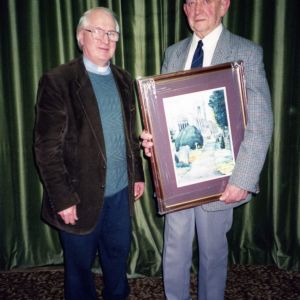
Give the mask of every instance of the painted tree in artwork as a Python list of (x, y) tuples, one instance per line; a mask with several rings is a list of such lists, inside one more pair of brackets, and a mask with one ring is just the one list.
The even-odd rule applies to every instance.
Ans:
[(228, 127), (227, 117), (225, 103), (224, 95), (224, 91), (222, 90), (217, 90), (213, 92), (209, 99), (209, 103), (208, 104), (213, 110), (215, 117), (217, 123), (223, 131)]

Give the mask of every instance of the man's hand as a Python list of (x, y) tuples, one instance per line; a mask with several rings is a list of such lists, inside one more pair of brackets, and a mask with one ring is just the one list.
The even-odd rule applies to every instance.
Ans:
[(141, 144), (143, 148), (144, 152), (145, 155), (149, 157), (153, 156), (152, 155), (151, 148), (153, 147), (152, 136), (151, 134), (144, 130), (140, 136), (141, 140), (142, 138), (142, 142)]
[(249, 193), (249, 192), (245, 190), (233, 185), (227, 184), (227, 185), (219, 200), (224, 202), (227, 204), (238, 202), (245, 199)]
[(135, 200), (138, 200), (142, 195), (144, 191), (145, 185), (145, 183), (143, 182), (135, 182), (134, 187), (134, 194)]
[(77, 210), (76, 205), (75, 205), (59, 212), (58, 213), (61, 217), (66, 225), (67, 224), (75, 225), (75, 224), (78, 219), (77, 214)]

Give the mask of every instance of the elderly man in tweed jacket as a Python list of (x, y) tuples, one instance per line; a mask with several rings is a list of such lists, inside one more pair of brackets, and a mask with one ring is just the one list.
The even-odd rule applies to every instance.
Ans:
[[(163, 266), (163, 270), (165, 293), (168, 300), (182, 300), (191, 299), (189, 292), (190, 274), (192, 259), (192, 244), (196, 227), (199, 251), (198, 299), (220, 300), (224, 298), (224, 292), (226, 283), (228, 248), (226, 235), (232, 224), (233, 208), (249, 201), (252, 193), (257, 193), (259, 176), (263, 166), (273, 130), (273, 120), (269, 89), (264, 69), (262, 51), (261, 47), (245, 39), (231, 33), (223, 27), (221, 20), (229, 8), (230, 0), (186, 0), (184, 4), (184, 10), (190, 26), (194, 33), (192, 37), (187, 38), (171, 46), (166, 51), (161, 73), (173, 72), (190, 69), (194, 53), (199, 40), (202, 40), (204, 54), (202, 66), (214, 65), (227, 62), (240, 60), (244, 60), (247, 95), (248, 99), (248, 122), (232, 175), (226, 188), (218, 201), (188, 209), (167, 214), (165, 220)], [(141, 136), (146, 156), (151, 156), (152, 135), (144, 131)]]

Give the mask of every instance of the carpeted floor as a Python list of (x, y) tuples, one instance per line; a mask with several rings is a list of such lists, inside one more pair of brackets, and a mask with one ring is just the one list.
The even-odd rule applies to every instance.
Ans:
[[(245, 266), (235, 265), (230, 267), (228, 274), (228, 278), (225, 299), (232, 300), (241, 299), (276, 299), (281, 300), (300, 299), (300, 273), (283, 271), (273, 266)], [(40, 268), (31, 270), (20, 270), (5, 272), (0, 272), (0, 300), (18, 300), (22, 299), (35, 300), (58, 300), (63, 299), (63, 269)], [(139, 300), (146, 299), (157, 300), (164, 299), (162, 282), (161, 278), (146, 278), (129, 279), (131, 290), (129, 300)], [(196, 299), (196, 277), (192, 275), (191, 286), (191, 294), (193, 299)], [(100, 276), (95, 275), (96, 284), (99, 295), (99, 299), (102, 299), (100, 295), (102, 280)]]

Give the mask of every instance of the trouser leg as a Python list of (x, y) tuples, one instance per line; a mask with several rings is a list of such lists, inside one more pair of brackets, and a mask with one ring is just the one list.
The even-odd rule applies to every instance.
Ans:
[(105, 198), (101, 218), (101, 237), (98, 245), (101, 265), (103, 273), (104, 285), (103, 296), (105, 300), (125, 300), (129, 293), (129, 287), (126, 273), (127, 271), (127, 262), (130, 249), (131, 239), (131, 220), (129, 211), (128, 194), (128, 187), (120, 192), (112, 196)]
[(224, 295), (227, 275), (228, 247), (227, 239), (226, 235), (230, 228), (231, 228), (233, 215), (233, 210), (229, 209), (221, 211), (204, 211), (201, 206), (200, 206), (195, 209), (199, 254), (199, 264), (198, 287), (198, 300), (224, 300)]
[(96, 300), (96, 292), (93, 275), (91, 269), (96, 255), (97, 247), (95, 236), (96, 232), (86, 235), (79, 235), (71, 234), (60, 230), (60, 237), (64, 252), (64, 284), (65, 300)]
[(190, 299), (190, 272), (192, 261), (192, 247), (195, 228), (194, 209), (187, 209), (181, 211), (169, 213), (165, 217), (164, 241), (163, 264), (163, 278), (166, 298), (169, 300), (185, 300)]

